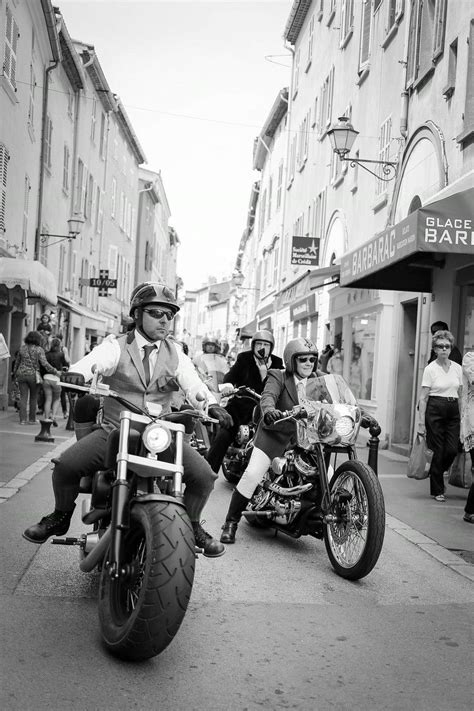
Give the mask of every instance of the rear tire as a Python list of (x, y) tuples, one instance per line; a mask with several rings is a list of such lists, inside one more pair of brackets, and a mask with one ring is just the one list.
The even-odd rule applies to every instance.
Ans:
[(330, 482), (331, 499), (337, 491), (352, 493), (351, 501), (343, 501), (334, 504), (331, 512), (336, 514), (338, 521), (324, 525), (324, 537), (327, 554), (336, 573), (345, 579), (356, 580), (363, 578), (373, 569), (379, 557), (383, 544), (385, 529), (385, 511), (384, 500), (380, 484), (372, 469), (367, 465), (354, 459), (342, 463), (337, 469)]
[(103, 642), (109, 651), (122, 659), (135, 661), (149, 658), (161, 653), (174, 638), (184, 617), (189, 602), (194, 578), (195, 562), (195, 544), (193, 530), (185, 509), (173, 503), (156, 501), (143, 504), (133, 504), (130, 516), (130, 529), (125, 533), (123, 543), (124, 563), (134, 567), (131, 578), (111, 579), (105, 564), (101, 573), (99, 593), (99, 617)]

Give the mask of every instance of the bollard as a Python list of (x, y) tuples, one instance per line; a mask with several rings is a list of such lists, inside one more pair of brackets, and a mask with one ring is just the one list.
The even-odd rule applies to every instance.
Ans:
[(42, 419), (44, 420), (40, 420), (41, 429), (39, 433), (35, 438), (35, 443), (36, 441), (43, 442), (55, 442), (54, 438), (50, 435), (50, 429), (53, 422), (52, 420), (48, 420)]
[(378, 459), (379, 437), (381, 430), (380, 426), (375, 422), (369, 426), (369, 432), (371, 436), (368, 442), (369, 451), (368, 458), (368, 464), (372, 469), (378, 477)]

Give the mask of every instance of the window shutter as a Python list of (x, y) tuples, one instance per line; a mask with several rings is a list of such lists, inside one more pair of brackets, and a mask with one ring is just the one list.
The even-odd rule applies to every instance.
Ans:
[(444, 48), (445, 30), (446, 18), (447, 0), (436, 0), (434, 22), (433, 52), (433, 59), (435, 59), (443, 53)]
[(371, 22), (372, 24), (372, 0), (364, 0), (362, 4), (361, 34), (359, 58), (359, 72), (363, 71), (366, 67), (368, 63), (370, 54)]
[(0, 144), (0, 232), (6, 232), (6, 208), (7, 174), (7, 170), (9, 158), (9, 154), (4, 144)]
[(4, 72), (10, 83), (13, 88), (16, 89), (16, 56), (19, 32), (18, 27), (9, 6), (7, 4), (6, 11), (6, 29), (5, 40), (4, 63)]
[(407, 66), (406, 88), (411, 86), (415, 80), (418, 73), (419, 43), (420, 27), (420, 7), (419, 0), (412, 0), (411, 4), (410, 19), (409, 40)]

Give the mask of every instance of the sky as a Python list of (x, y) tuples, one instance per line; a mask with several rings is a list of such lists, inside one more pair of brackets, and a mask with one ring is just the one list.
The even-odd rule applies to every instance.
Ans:
[(234, 266), (240, 238), (245, 228), (252, 183), (260, 177), (252, 168), (253, 141), (260, 131), (280, 90), (290, 84), (291, 56), (283, 41), (283, 32), (293, 4), (292, 0), (216, 0), (209, 2), (201, 0), (57, 0), (71, 37), (93, 45), (109, 85), (120, 97), (147, 159), (146, 167), (161, 173), (171, 211), (170, 223), (177, 231), (181, 243), (178, 260), (178, 274), (183, 278), (185, 289), (195, 289), (207, 282), (210, 275), (219, 279), (230, 275)]

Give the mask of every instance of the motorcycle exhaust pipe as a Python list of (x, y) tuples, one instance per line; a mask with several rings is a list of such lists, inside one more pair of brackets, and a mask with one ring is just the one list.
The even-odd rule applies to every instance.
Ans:
[(80, 563), (80, 570), (87, 573), (92, 571), (105, 555), (109, 546), (111, 537), (111, 530), (109, 527), (97, 544), (86, 556)]
[(288, 488), (282, 487), (276, 484), (265, 482), (264, 484), (264, 488), (284, 497), (296, 496), (306, 492), (313, 488), (313, 483)]

